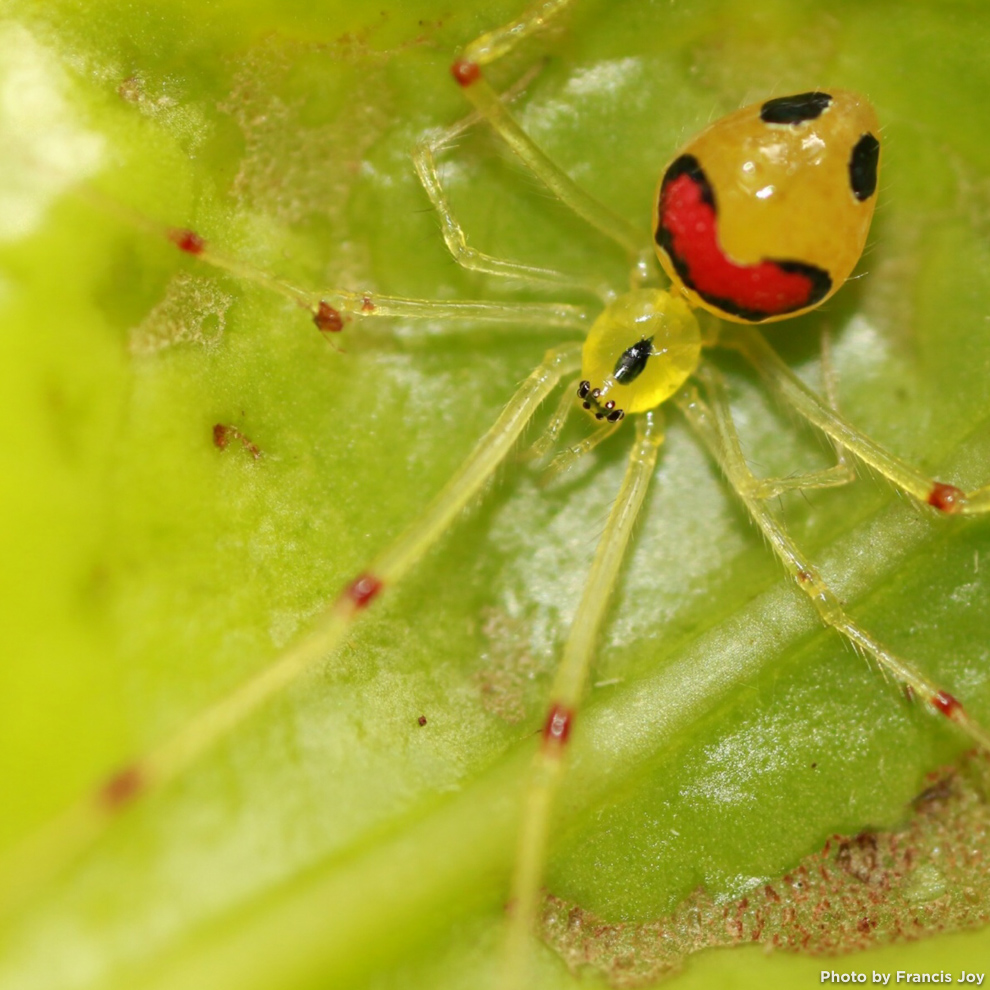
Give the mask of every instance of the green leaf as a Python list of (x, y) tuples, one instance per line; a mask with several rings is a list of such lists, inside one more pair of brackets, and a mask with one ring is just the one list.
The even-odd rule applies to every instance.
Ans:
[[(72, 801), (279, 656), (355, 572), (411, 522), (460, 462), (555, 336), (537, 328), (443, 333), (440, 325), (353, 321), (334, 350), (300, 310), (258, 284), (208, 268), (127, 215), (196, 230), (220, 251), (296, 283), (438, 298), (528, 297), (452, 263), (407, 158), (417, 138), (467, 112), (447, 67), (459, 45), (519, 12), (518, 3), (383, 5), (163, 2), (148, 6), (10, 0), (0, 27), (0, 263), (4, 652), (0, 678), (1, 845), (14, 849)], [(510, 462), (482, 502), (324, 665), (265, 707), (173, 784), (121, 816), (93, 848), (33, 895), (1, 936), (0, 987), (479, 987), (494, 969), (520, 788), (553, 671), (626, 456), (625, 430), (562, 484), (544, 492), (527, 466)], [(703, 452), (673, 413), (660, 467), (609, 615), (557, 822), (547, 883), (554, 895), (609, 923), (661, 920), (699, 888), (727, 903), (785, 874), (834, 835), (900, 827), (929, 775), (968, 745), (944, 722), (910, 704), (819, 623), (776, 565)], [(708, 0), (668, 6), (588, 0), (493, 73), (502, 86), (540, 64), (517, 109), (525, 126), (574, 177), (645, 232), (658, 171), (682, 142), (719, 114), (761, 97), (835, 84), (868, 93), (885, 124), (881, 203), (861, 273), (823, 310), (768, 333), (799, 373), (818, 385), (820, 332), (831, 331), (843, 413), (890, 449), (959, 485), (986, 482), (990, 288), (989, 10), (983, 4)], [(786, 500), (786, 520), (860, 620), (990, 724), (989, 525), (928, 517), (864, 473), (856, 486)], [(626, 283), (623, 257), (556, 204), (484, 130), (472, 131), (443, 161), (451, 199), (473, 245), (494, 254)], [(691, 961), (680, 986), (819, 980), (819, 970), (983, 969), (990, 957), (980, 931), (833, 960), (747, 950), (706, 954)], [(786, 473), (829, 462), (821, 442), (774, 407), (744, 368), (726, 358), (742, 439), (760, 474)], [(534, 960), (542, 987), (578, 986), (555, 952)], [(260, 451), (212, 442), (216, 423), (234, 427)], [(974, 866), (968, 892), (987, 914), (987, 878)]]

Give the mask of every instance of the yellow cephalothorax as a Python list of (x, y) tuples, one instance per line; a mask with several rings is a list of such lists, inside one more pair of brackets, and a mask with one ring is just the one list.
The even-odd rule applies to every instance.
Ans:
[(664, 269), (690, 302), (728, 320), (751, 323), (780, 320), (811, 309), (829, 297), (849, 277), (861, 254), (874, 210), (880, 152), (877, 115), (868, 101), (858, 94), (840, 90), (804, 93), (748, 106), (715, 122), (685, 146), (663, 173), (654, 205), (654, 233), (657, 252)]
[(659, 289), (640, 289), (622, 295), (607, 306), (594, 322), (582, 349), (582, 380), (577, 391), (584, 407), (598, 419), (616, 423), (627, 414), (643, 412), (655, 408), (669, 398), (697, 368), (701, 353), (702, 339), (697, 319), (685, 300)]

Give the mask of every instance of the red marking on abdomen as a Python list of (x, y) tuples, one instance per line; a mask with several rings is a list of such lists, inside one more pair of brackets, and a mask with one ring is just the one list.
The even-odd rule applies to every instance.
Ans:
[(964, 710), (962, 704), (953, 696), (944, 690), (940, 690), (931, 700), (931, 704), (935, 709), (948, 718), (955, 720), (964, 714)]
[(548, 747), (552, 745), (563, 746), (568, 740), (574, 720), (574, 714), (572, 710), (554, 702), (549, 710), (542, 734), (544, 747)]
[(348, 601), (357, 609), (362, 609), (368, 606), (371, 602), (382, 590), (383, 582), (372, 574), (366, 573), (359, 576), (350, 583), (344, 591), (342, 597)]
[(427, 719), (425, 715), (422, 715), (417, 718), (418, 725), (422, 727), (427, 725)]
[(364, 295), (362, 301), (362, 311), (366, 313), (375, 312), (376, 307), (369, 295)]
[(471, 61), (458, 59), (454, 61), (451, 67), (451, 73), (456, 82), (461, 86), (466, 88), (472, 84), (480, 78), (481, 74), (480, 66), (476, 63)]
[(194, 255), (199, 255), (204, 252), (206, 245), (204, 239), (192, 230), (180, 228), (171, 228), (168, 232), (168, 238), (182, 251)]
[(719, 244), (715, 205), (706, 201), (705, 188), (698, 179), (683, 172), (664, 185), (660, 202), (659, 223), (668, 236), (666, 247), (686, 284), (709, 302), (725, 311), (754, 321), (802, 309), (815, 301), (817, 287), (813, 278), (804, 272), (786, 270), (779, 261), (766, 260), (750, 265), (737, 264), (728, 258)]
[(110, 809), (116, 810), (134, 798), (143, 787), (144, 782), (141, 772), (137, 766), (132, 765), (123, 769), (108, 779), (98, 792), (98, 799), (101, 804)]
[(336, 333), (342, 331), (344, 325), (344, 321), (340, 312), (326, 302), (321, 300), (318, 305), (316, 312), (313, 315), (313, 321), (316, 326), (321, 332), (330, 333)]
[(935, 482), (928, 497), (928, 504), (942, 512), (949, 514), (959, 511), (965, 501), (965, 494), (962, 490), (955, 486), (939, 482)]

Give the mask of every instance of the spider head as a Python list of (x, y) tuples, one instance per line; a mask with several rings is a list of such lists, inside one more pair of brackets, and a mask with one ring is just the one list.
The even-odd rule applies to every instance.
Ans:
[(695, 315), (684, 301), (658, 289), (639, 289), (617, 297), (596, 319), (584, 344), (582, 355), (582, 379), (577, 392), (583, 408), (598, 420), (617, 422), (626, 415), (655, 408), (671, 396), (697, 367), (701, 351), (701, 335)]

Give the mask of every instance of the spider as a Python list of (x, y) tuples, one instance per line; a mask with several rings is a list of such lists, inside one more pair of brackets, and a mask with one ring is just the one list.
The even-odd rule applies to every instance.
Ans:
[[(109, 779), (102, 792), (107, 795), (111, 805), (124, 804), (128, 799), (139, 794), (146, 781), (141, 778), (146, 776), (150, 779), (152, 775), (143, 775), (129, 769)], [(221, 254), (212, 255), (212, 246), (208, 239), (206, 251), (200, 251), (197, 240), (178, 231), (173, 231), (173, 237), (188, 253), (201, 256), (202, 260), (220, 260), (226, 263), (226, 258)], [(354, 584), (351, 600), (363, 604), (375, 590), (375, 583), (359, 580)], [(370, 295), (366, 303), (364, 294), (360, 293), (356, 301), (356, 306), (363, 311), (369, 305), (377, 305), (379, 309), (384, 308)], [(318, 311), (315, 315), (323, 319), (327, 332), (333, 332), (332, 325), (336, 319), (333, 313), (322, 314)], [(255, 277), (246, 266), (238, 273), (244, 278), (249, 279)], [(562, 310), (560, 318), (564, 323), (569, 317), (574, 315), (572, 310)], [(193, 731), (193, 736), (204, 741), (206, 737), (201, 730)], [(538, 308), (542, 303), (533, 303), (533, 313), (541, 312)], [(714, 391), (720, 386), (714, 381), (708, 384)], [(342, 307), (330, 305), (330, 309), (334, 310), (339, 314)], [(321, 297), (320, 302), (328, 301)], [(246, 437), (248, 432), (242, 431)]]

